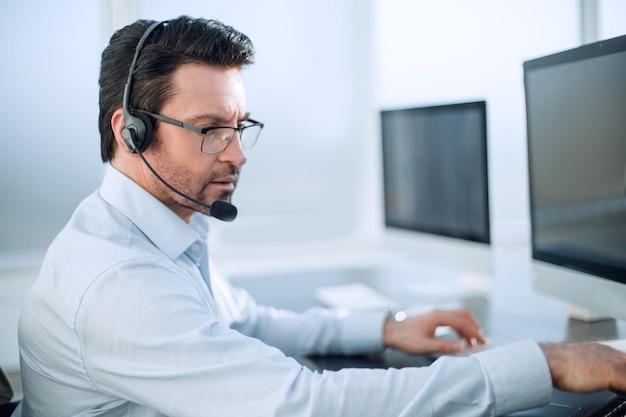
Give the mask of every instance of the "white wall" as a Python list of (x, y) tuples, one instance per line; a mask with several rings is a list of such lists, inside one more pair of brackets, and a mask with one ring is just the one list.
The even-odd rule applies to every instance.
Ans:
[(0, 68), (0, 140), (2, 144), (0, 155), (0, 189), (2, 201), (0, 205), (0, 266), (18, 263), (26, 252), (42, 252), (68, 218), (76, 204), (99, 183), (101, 175), (97, 123), (98, 100), (97, 83), (100, 51), (102, 43), (101, 3), (64, 0), (54, 1), (38, 0), (20, 1), (4, 1), (0, 6), (0, 41), (4, 57)]
[(597, 18), (598, 22), (597, 33), (597, 37), (599, 40), (606, 39), (626, 34), (626, 3), (622, 0), (597, 0)]

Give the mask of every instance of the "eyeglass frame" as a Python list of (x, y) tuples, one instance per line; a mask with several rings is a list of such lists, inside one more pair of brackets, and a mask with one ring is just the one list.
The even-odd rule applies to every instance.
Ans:
[[(228, 126), (211, 126), (203, 128), (155, 113), (150, 112), (143, 110), (133, 110), (136, 112), (144, 114), (157, 120), (165, 123), (183, 128), (187, 130), (202, 134), (201, 152), (205, 154), (217, 154), (226, 150), (231, 143), (233, 138), (235, 137), (235, 132), (238, 132), (240, 138), (241, 138), (244, 130), (248, 128), (257, 126), (260, 127), (259, 134), (252, 145), (247, 148), (243, 148), (244, 150), (252, 148), (255, 144), (265, 124), (249, 118), (246, 121), (250, 122), (251, 124), (236, 127)], [(203, 149), (203, 145), (206, 135), (209, 131), (224, 128), (233, 129), (233, 134), (227, 142), (222, 150), (213, 152), (205, 152)]]

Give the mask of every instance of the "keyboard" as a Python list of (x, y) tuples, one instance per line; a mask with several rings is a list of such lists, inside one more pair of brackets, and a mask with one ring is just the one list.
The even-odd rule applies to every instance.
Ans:
[(626, 396), (618, 396), (612, 401), (596, 413), (595, 412), (594, 417), (626, 417)]

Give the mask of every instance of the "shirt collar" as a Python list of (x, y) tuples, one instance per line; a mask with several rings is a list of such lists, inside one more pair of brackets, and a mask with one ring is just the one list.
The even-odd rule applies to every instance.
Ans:
[(126, 216), (139, 229), (167, 256), (173, 260), (185, 252), (194, 242), (203, 244), (208, 235), (208, 220), (201, 214), (195, 212), (190, 226), (161, 202), (139, 185), (109, 164), (106, 169), (103, 182), (100, 188), (100, 194), (102, 198)]

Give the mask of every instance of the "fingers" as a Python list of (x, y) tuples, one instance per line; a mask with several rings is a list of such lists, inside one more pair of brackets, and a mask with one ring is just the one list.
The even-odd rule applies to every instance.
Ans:
[[(434, 310), (427, 314), (410, 317), (403, 321), (386, 320), (383, 330), (383, 342), (385, 346), (397, 349), (412, 354), (440, 353), (449, 354), (459, 353), (465, 346), (465, 344), (472, 345), (479, 343), (487, 343), (481, 327), (475, 317), (468, 310)], [(435, 336), (435, 329), (443, 326), (447, 326), (453, 329), (463, 340), (438, 340)]]
[(462, 352), (466, 345), (462, 341), (442, 340), (434, 340), (432, 343), (431, 351), (440, 354), (449, 354), (454, 355)]
[(460, 337), (466, 340), (469, 345), (474, 345), (477, 343), (488, 343), (481, 326), (478, 321), (472, 313), (467, 310), (435, 310), (429, 313), (430, 319), (435, 326), (448, 326), (455, 330)]

